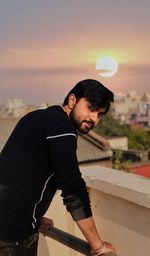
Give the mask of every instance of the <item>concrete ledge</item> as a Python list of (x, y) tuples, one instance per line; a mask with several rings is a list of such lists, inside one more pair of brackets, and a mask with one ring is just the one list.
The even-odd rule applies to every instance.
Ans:
[(86, 182), (87, 186), (114, 196), (130, 201), (134, 203), (145, 207), (150, 208), (150, 179), (140, 176), (122, 171), (120, 171), (103, 167), (99, 166), (91, 166), (87, 167), (82, 167), (80, 168)]

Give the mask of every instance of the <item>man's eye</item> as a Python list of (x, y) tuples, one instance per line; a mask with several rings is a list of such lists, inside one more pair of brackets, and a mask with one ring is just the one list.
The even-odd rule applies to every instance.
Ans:
[(90, 105), (88, 105), (88, 109), (92, 111), (93, 111), (93, 107)]
[(103, 113), (99, 113), (98, 115), (101, 119), (102, 118), (104, 114)]
[(96, 111), (94, 107), (90, 105), (88, 105), (88, 109), (93, 112), (95, 112)]

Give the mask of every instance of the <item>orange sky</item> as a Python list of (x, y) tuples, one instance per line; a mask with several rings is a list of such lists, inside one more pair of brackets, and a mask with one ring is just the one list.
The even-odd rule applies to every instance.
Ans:
[[(149, 16), (150, 2), (146, 0), (140, 1), (117, 0), (93, 1), (88, 0), (76, 1), (68, 0), (56, 1), (52, 3), (46, 0), (40, 1), (31, 0), (30, 3), (17, 0), (12, 0), (11, 3), (0, 3), (0, 32), (2, 36), (0, 44), (0, 104), (7, 101), (10, 98), (23, 98), (24, 102), (37, 103), (45, 101), (61, 101), (73, 85), (81, 79), (92, 78), (99, 80), (115, 92), (125, 92), (129, 90), (136, 90), (138, 94), (150, 92), (150, 74), (149, 70), (150, 66), (150, 21)], [(98, 58), (105, 56), (111, 56), (117, 60), (119, 64), (119, 68), (117, 74), (110, 78), (101, 78), (95, 68), (95, 64)]]

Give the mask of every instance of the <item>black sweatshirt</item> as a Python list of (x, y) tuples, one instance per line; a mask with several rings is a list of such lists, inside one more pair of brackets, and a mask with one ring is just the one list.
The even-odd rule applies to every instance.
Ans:
[(15, 128), (2, 151), (0, 157), (0, 240), (13, 241), (23, 239), (37, 231), (39, 219), (44, 215), (48, 208), (57, 189), (62, 190), (62, 195), (64, 203), (75, 221), (92, 216), (89, 199), (85, 183), (79, 170), (76, 156), (77, 138), (77, 133), (74, 124), (60, 106), (53, 106), (43, 110), (37, 110), (28, 114), (21, 119)]

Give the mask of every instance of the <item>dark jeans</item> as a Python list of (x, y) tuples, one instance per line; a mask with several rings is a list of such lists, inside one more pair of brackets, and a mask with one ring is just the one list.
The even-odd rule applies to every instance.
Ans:
[(0, 241), (0, 256), (37, 256), (37, 252), (38, 238), (38, 234), (37, 234), (30, 236), (30, 237), (23, 241), (15, 242), (17, 243), (2, 241)]

